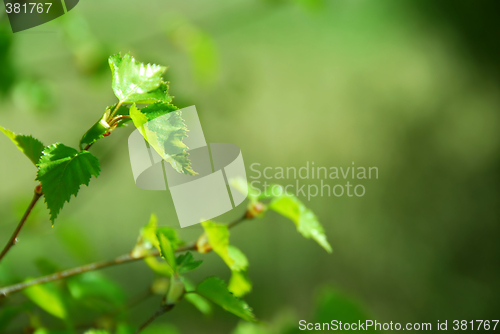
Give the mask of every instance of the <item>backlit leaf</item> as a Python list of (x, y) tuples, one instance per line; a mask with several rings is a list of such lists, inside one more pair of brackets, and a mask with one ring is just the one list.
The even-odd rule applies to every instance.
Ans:
[[(183, 243), (179, 238), (175, 229), (167, 227), (157, 227), (157, 218), (155, 214), (151, 214), (148, 224), (142, 228), (138, 240), (131, 254), (135, 257), (140, 257), (149, 253), (152, 248), (160, 249), (160, 247), (157, 236), (157, 230), (161, 230), (162, 234), (168, 238), (173, 246), (176, 248)], [(160, 261), (154, 257), (146, 257), (144, 260), (149, 267), (157, 274), (163, 276), (169, 276), (173, 273), (171, 267), (165, 261)]]
[(175, 250), (172, 245), (171, 241), (169, 239), (162, 231), (158, 230), (157, 235), (158, 240), (159, 244), (161, 257), (166, 260), (172, 270), (172, 274), (177, 272), (177, 265), (176, 261), (175, 254), (174, 255)]
[(229, 286), (229, 290), (237, 296), (240, 297), (251, 291), (251, 287), (252, 285), (246, 273), (248, 266), (248, 260), (244, 254), (237, 248), (229, 244), (229, 231), (226, 224), (220, 224), (210, 221), (206, 221), (202, 223), (210, 245), (215, 252), (219, 255), (232, 271), (232, 275)]
[(170, 163), (173, 168), (180, 173), (191, 175), (198, 174), (192, 170), (191, 163), (188, 157), (188, 147), (184, 144), (183, 140), (187, 135), (187, 128), (181, 116), (181, 111), (176, 111), (177, 107), (164, 103), (155, 103), (139, 110), (134, 103), (130, 109), (130, 115), (135, 125), (146, 140), (164, 160)]
[(283, 196), (276, 197), (269, 203), (269, 208), (286, 217), (293, 221), (297, 228), (298, 232), (302, 234), (306, 238), (311, 238), (314, 240), (328, 252), (332, 252), (332, 248), (328, 242), (322, 226), (313, 212), (309, 209), (299, 200), (294, 196), (285, 195), (283, 191)]
[(216, 277), (211, 277), (206, 279), (197, 286), (196, 292), (202, 296), (210, 300), (223, 308), (227, 311), (232, 313), (245, 320), (252, 322), (256, 320), (251, 309), (246, 302), (238, 298), (231, 294), (222, 280)]
[(129, 53), (122, 57), (119, 53), (110, 57), (108, 61), (112, 72), (112, 87), (116, 96), (121, 102), (130, 103), (138, 103), (171, 102), (171, 98), (168, 94), (168, 84), (163, 81), (162, 76), (167, 68), (159, 65), (151, 64), (146, 64), (136, 61)]
[(4, 133), (18, 148), (22, 152), (36, 165), (41, 157), (44, 147), (43, 143), (36, 139), (31, 136), (22, 135), (16, 134), (7, 129), (0, 127), (0, 131)]
[(27, 288), (23, 290), (26, 296), (34, 302), (34, 303), (47, 312), (56, 317), (63, 319), (67, 318), (67, 310), (59, 291), (53, 284), (49, 283), (48, 284), (38, 285), (34, 285)]
[(36, 179), (40, 181), (47, 205), (50, 211), (52, 224), (54, 222), (65, 202), (69, 202), (72, 195), (76, 196), (82, 184), (88, 185), (93, 174), (96, 178), (100, 172), (100, 168), (98, 159), (90, 153), (86, 151), (78, 151), (60, 143), (56, 143), (45, 148), (38, 164), (39, 169)]

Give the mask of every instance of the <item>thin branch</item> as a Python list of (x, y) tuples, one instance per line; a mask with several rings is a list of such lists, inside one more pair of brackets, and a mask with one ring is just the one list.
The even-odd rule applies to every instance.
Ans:
[(228, 224), (228, 227), (229, 229), (234, 227), (240, 223), (248, 219), (252, 219), (254, 217), (250, 217), (248, 214), (248, 210), (245, 214), (236, 220)]
[(41, 185), (38, 185), (35, 189), (33, 198), (20, 221), (16, 229), (13, 233), (11, 237), (0, 255), (0, 262), (7, 253), (8, 253), (12, 246), (16, 244), (18, 240), (18, 236), (26, 221), (35, 205), (42, 195)]
[(157, 318), (165, 313), (169, 311), (173, 308), (175, 304), (170, 304), (172, 305), (162, 305), (146, 322), (140, 326), (134, 334), (138, 334), (148, 326)]
[[(101, 269), (121, 264), (128, 263), (143, 259), (149, 257), (155, 257), (160, 256), (160, 252), (157, 249), (147, 254), (140, 256), (133, 256), (131, 252), (117, 257), (111, 260), (96, 262), (65, 270), (52, 274), (44, 276), (28, 281), (19, 283), (6, 287), (0, 288), (0, 299), (8, 295), (22, 290), (31, 286), (51, 282), (77, 275), (82, 273)], [(176, 249), (175, 252), (181, 252), (191, 250), (197, 250), (196, 242), (192, 242)], [(240, 218), (228, 224), (228, 228), (232, 228), (243, 221), (250, 218), (245, 214)]]
[[(114, 259), (105, 261), (96, 262), (58, 272), (56, 273), (40, 277), (29, 281), (23, 282), (9, 286), (0, 289), (0, 298), (19, 291), (31, 286), (50, 282), (74, 276), (82, 273), (96, 270), (121, 264), (128, 263), (143, 259), (149, 257), (153, 257), (160, 256), (160, 252), (156, 250), (152, 252), (141, 256), (135, 257), (130, 253), (119, 256)], [(196, 245), (193, 243), (178, 248), (175, 252), (179, 252), (196, 249)]]

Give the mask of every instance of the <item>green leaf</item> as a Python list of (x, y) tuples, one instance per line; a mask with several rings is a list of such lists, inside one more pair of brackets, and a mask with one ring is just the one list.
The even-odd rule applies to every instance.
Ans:
[(177, 328), (170, 324), (168, 324), (154, 323), (143, 330), (142, 329), (141, 334), (180, 334), (179, 330), (177, 330)]
[(328, 252), (332, 252), (332, 248), (328, 242), (322, 226), (315, 215), (310, 209), (306, 208), (304, 204), (294, 196), (285, 195), (283, 191), (284, 195), (275, 198), (269, 203), (269, 208), (286, 217), (293, 221), (297, 228), (298, 232), (302, 234), (306, 238), (311, 238), (314, 240)]
[(150, 218), (148, 222), (141, 230), (137, 242), (131, 254), (135, 257), (140, 257), (146, 255), (153, 247), (159, 249), (159, 245), (158, 240), (156, 236), (157, 222), (157, 217), (155, 214), (151, 214)]
[(246, 269), (248, 265), (248, 261), (242, 252), (233, 246), (230, 247), (229, 242), (229, 231), (226, 224), (221, 224), (211, 221), (206, 221), (201, 223), (208, 238), (208, 240), (213, 250), (221, 257), (231, 270), (236, 270), (238, 271)]
[(190, 303), (196, 307), (201, 313), (205, 315), (209, 315), (212, 314), (212, 308), (210, 304), (207, 299), (197, 294), (193, 293), (189, 293), (184, 295), (184, 299), (185, 299)]
[[(37, 328), (35, 332), (32, 334), (68, 334), (68, 331), (62, 330), (53, 330), (41, 327), (42, 328)], [(106, 334), (108, 334), (107, 331)], [(100, 332), (99, 334), (101, 334)]]
[(42, 154), (44, 147), (43, 143), (36, 139), (31, 136), (22, 135), (16, 134), (7, 129), (0, 127), (0, 131), (4, 133), (18, 148), (22, 152), (32, 161), (35, 166), (38, 162)]
[(237, 297), (241, 297), (251, 292), (252, 288), (252, 284), (247, 275), (247, 271), (233, 271), (229, 282), (228, 289)]
[(171, 276), (170, 280), (168, 294), (167, 292), (166, 299), (166, 305), (170, 305), (178, 303), (183, 296), (185, 292), (185, 286), (181, 276), (179, 276), (176, 272), (175, 274)]
[(130, 325), (123, 322), (121, 322), (117, 324), (115, 334), (134, 334), (136, 330), (136, 328)]
[(210, 315), (212, 312), (212, 307), (209, 301), (203, 297), (195, 293), (188, 293), (190, 292), (194, 292), (196, 288), (194, 284), (185, 277), (181, 277), (185, 285), (186, 292), (189, 292), (184, 295), (184, 299), (185, 299), (194, 306), (202, 313), (205, 315)]
[(63, 319), (67, 318), (67, 310), (59, 291), (53, 284), (48, 283), (41, 285), (34, 285), (27, 288), (23, 290), (27, 297), (33, 301), (34, 303), (47, 312), (56, 317)]
[(154, 272), (158, 275), (163, 276), (170, 277), (172, 274), (172, 269), (169, 264), (168, 264), (164, 261), (159, 261), (157, 258), (153, 257), (148, 257), (144, 258), (144, 261), (148, 266)]
[(256, 202), (259, 198), (259, 194), (258, 193), (254, 188), (249, 185), (246, 180), (240, 177), (237, 177), (230, 180), (232, 186), (236, 189), (243, 194), (247, 194), (248, 199), (252, 202)]
[(240, 297), (251, 291), (252, 285), (246, 273), (248, 266), (248, 260), (244, 254), (237, 248), (229, 244), (229, 236), (230, 234), (227, 225), (223, 224), (219, 224), (211, 221), (204, 221), (202, 225), (208, 238), (209, 243), (214, 251), (219, 255), (232, 271), (232, 275), (229, 286), (229, 290), (237, 296)]
[[(140, 257), (148, 254), (153, 247), (160, 250), (160, 248), (157, 236), (157, 230), (161, 230), (162, 234), (168, 238), (173, 246), (176, 248), (183, 243), (179, 238), (175, 229), (165, 227), (157, 228), (157, 215), (151, 214), (150, 220), (146, 226), (142, 228), (137, 242), (132, 252), (133, 257)], [(169, 277), (172, 273), (171, 267), (163, 261), (160, 261), (154, 257), (146, 257), (144, 260), (146, 263), (156, 274)]]
[(246, 322), (239, 322), (237, 326), (231, 333), (232, 334), (274, 334), (281, 333), (292, 334), (288, 332), (290, 331), (285, 331), (277, 330), (277, 328), (272, 328), (269, 325), (265, 326), (258, 324)]
[(90, 329), (92, 330), (89, 330), (83, 333), (86, 334), (111, 334), (108, 331), (95, 329)]
[(202, 264), (203, 260), (195, 261), (191, 253), (187, 252), (184, 254), (179, 255), (176, 259), (177, 266), (178, 268), (178, 272), (181, 274), (195, 269)]
[(160, 230), (157, 231), (157, 236), (159, 244), (160, 252), (161, 257), (166, 260), (166, 261), (170, 266), (172, 270), (172, 274), (177, 272), (177, 265), (176, 261), (175, 254), (174, 255), (175, 250), (172, 246), (172, 244), (170, 240), (164, 232)]
[(197, 286), (196, 291), (199, 294), (225, 309), (226, 311), (230, 312), (247, 321), (254, 322), (256, 320), (252, 310), (245, 301), (237, 298), (231, 294), (222, 280), (216, 277), (211, 277), (206, 279)]
[(112, 87), (117, 98), (123, 103), (138, 103), (171, 102), (171, 98), (168, 94), (168, 84), (163, 81), (162, 76), (167, 68), (159, 65), (151, 64), (146, 64), (138, 62), (128, 53), (122, 57), (121, 54), (116, 54), (110, 57), (108, 61), (112, 72)]
[[(191, 163), (188, 157), (188, 147), (184, 144), (183, 139), (187, 137), (187, 128), (181, 115), (181, 111), (173, 112), (178, 108), (170, 104), (162, 103), (155, 103), (139, 110), (134, 103), (130, 109), (130, 115), (135, 125), (146, 140), (164, 160), (170, 163), (173, 168), (180, 173), (191, 175), (198, 174), (192, 170)], [(151, 121), (161, 116), (161, 121)]]
[(51, 219), (53, 224), (65, 202), (69, 202), (72, 195), (76, 196), (82, 184), (88, 185), (93, 174), (96, 178), (100, 172), (100, 168), (98, 159), (90, 153), (86, 151), (78, 151), (60, 143), (56, 143), (45, 148), (39, 162), (38, 166), (39, 170), (36, 179), (40, 181), (47, 205), (50, 211)]
[(83, 303), (90, 308), (103, 312), (112, 310), (120, 307), (124, 304), (126, 299), (124, 291), (118, 285), (101, 274), (96, 272), (87, 272), (70, 278), (67, 281), (67, 285), (70, 293), (73, 298)]

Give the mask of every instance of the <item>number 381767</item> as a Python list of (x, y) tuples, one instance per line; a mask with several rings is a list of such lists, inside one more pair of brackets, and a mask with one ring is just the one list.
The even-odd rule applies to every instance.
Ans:
[(25, 3), (21, 5), (20, 3), (6, 3), (6, 11), (8, 14), (13, 13), (48, 13), (52, 3)]

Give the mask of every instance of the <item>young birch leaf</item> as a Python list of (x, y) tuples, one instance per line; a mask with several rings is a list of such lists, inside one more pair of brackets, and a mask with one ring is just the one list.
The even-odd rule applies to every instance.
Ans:
[(37, 180), (41, 182), (45, 200), (50, 211), (51, 219), (53, 224), (65, 202), (69, 202), (72, 195), (76, 196), (82, 184), (88, 185), (93, 174), (96, 178), (100, 172), (100, 166), (97, 158), (87, 151), (78, 151), (60, 143), (56, 143), (45, 148), (38, 164), (38, 169)]
[(216, 277), (211, 277), (206, 279), (197, 286), (196, 291), (198, 294), (210, 300), (223, 308), (227, 311), (232, 313), (249, 322), (255, 322), (256, 320), (252, 310), (245, 301), (237, 298), (230, 293), (225, 284), (224, 281)]
[(212, 248), (223, 260), (228, 266), (231, 269), (232, 275), (228, 289), (238, 297), (240, 297), (251, 291), (252, 285), (246, 274), (248, 267), (248, 260), (244, 254), (237, 248), (229, 244), (229, 231), (227, 225), (223, 224), (219, 224), (211, 221), (204, 221), (202, 225), (208, 238), (208, 240)]
[(163, 259), (165, 259), (171, 268), (172, 272), (172, 274), (177, 272), (177, 265), (175, 256), (174, 252), (175, 250), (172, 246), (172, 244), (168, 237), (165, 235), (163, 231), (158, 230), (157, 234), (158, 242), (159, 242), (160, 254)]
[(22, 152), (32, 161), (35, 166), (38, 162), (44, 148), (43, 143), (36, 139), (31, 136), (22, 135), (16, 134), (7, 129), (0, 127), (0, 131), (4, 133), (18, 148)]
[(252, 291), (252, 284), (248, 276), (246, 271), (233, 271), (230, 278), (228, 287), (229, 291), (233, 293), (237, 297), (242, 297)]
[(283, 191), (283, 195), (275, 198), (269, 203), (269, 208), (286, 217), (293, 221), (297, 228), (298, 232), (302, 234), (306, 238), (311, 238), (315, 241), (328, 252), (332, 252), (332, 248), (328, 242), (322, 226), (315, 215), (310, 209), (306, 208), (304, 204), (294, 196), (285, 195)]
[(179, 255), (176, 259), (178, 270), (179, 273), (182, 274), (195, 269), (201, 265), (203, 261), (202, 260), (196, 261), (194, 259), (191, 253), (192, 252), (187, 252), (184, 254)]
[(168, 94), (168, 84), (163, 81), (162, 76), (167, 68), (159, 65), (151, 64), (138, 63), (129, 53), (122, 57), (119, 53), (109, 57), (108, 61), (112, 72), (112, 87), (117, 98), (123, 103), (138, 103), (171, 102), (171, 98)]
[(162, 103), (155, 103), (139, 110), (134, 103), (130, 109), (130, 115), (135, 125), (146, 140), (164, 160), (170, 163), (173, 168), (180, 173), (191, 175), (198, 174), (191, 168), (191, 163), (188, 157), (188, 147), (184, 144), (183, 140), (187, 135), (187, 128), (181, 116), (181, 111), (173, 112), (178, 108), (170, 104)]
[[(136, 244), (131, 254), (135, 257), (140, 257), (146, 255), (153, 247), (160, 250), (160, 248), (157, 236), (157, 230), (161, 230), (164, 235), (171, 241), (175, 248), (184, 243), (179, 238), (175, 230), (171, 228), (165, 227), (157, 228), (157, 216), (152, 213), (148, 224), (142, 228)], [(147, 257), (143, 259), (149, 267), (157, 274), (161, 276), (165, 276), (169, 277), (172, 273), (172, 270), (168, 264), (163, 261), (159, 261), (156, 257)]]

